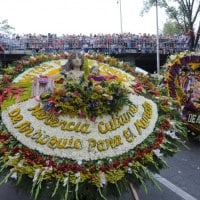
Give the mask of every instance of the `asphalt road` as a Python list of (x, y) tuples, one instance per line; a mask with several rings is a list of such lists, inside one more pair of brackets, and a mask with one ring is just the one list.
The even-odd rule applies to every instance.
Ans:
[[(148, 194), (147, 195), (141, 187), (138, 191), (138, 195), (141, 200), (184, 200), (182, 199), (189, 200), (200, 200), (200, 142), (188, 142), (187, 146), (191, 149), (180, 148), (182, 150), (173, 157), (167, 158), (167, 162), (170, 168), (162, 170), (160, 175), (162, 179), (160, 185), (162, 190), (161, 191), (156, 188), (151, 185), (153, 184), (148, 184), (149, 186)], [(127, 200), (132, 198), (127, 196)]]
[[(190, 142), (187, 144), (190, 149), (181, 148), (181, 151), (179, 152), (173, 157), (168, 158), (167, 162), (170, 167), (161, 171), (161, 174), (157, 177), (160, 182), (161, 191), (153, 186), (148, 182), (148, 193), (146, 194), (143, 188), (138, 188), (138, 195), (140, 200), (184, 200), (182, 199), (189, 200), (200, 200), (200, 142)], [(21, 191), (17, 191), (15, 187), (12, 183), (8, 182), (0, 187), (0, 200), (31, 200), (28, 194)], [(119, 200), (131, 200), (132, 198), (131, 193), (125, 193)]]

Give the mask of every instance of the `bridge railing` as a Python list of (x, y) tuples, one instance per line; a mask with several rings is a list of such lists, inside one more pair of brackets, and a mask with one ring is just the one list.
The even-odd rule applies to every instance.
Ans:
[[(112, 40), (104, 40), (106, 39), (99, 40), (97, 39), (92, 42), (84, 40), (75, 40), (77, 39), (72, 40), (56, 39), (49, 40), (48, 38), (42, 41), (38, 38), (26, 39), (8, 39), (10, 38), (4, 39), (0, 38), (0, 45), (2, 45), (6, 51), (12, 52), (18, 50), (25, 51), (30, 50), (34, 53), (43, 52), (47, 53), (52, 52), (60, 52), (67, 51), (73, 49), (79, 49), (86, 52), (92, 51), (111, 54), (116, 53), (116, 54), (123, 53), (156, 53), (156, 42), (154, 39), (150, 40), (142, 39), (141, 38), (137, 39), (128, 39), (122, 38), (116, 41)], [(173, 39), (167, 40), (169, 39), (160, 39), (159, 45), (161, 54), (169, 54), (186, 50), (189, 50), (189, 46), (187, 41), (183, 40)], [(199, 46), (200, 49), (200, 43)]]
[[(112, 54), (125, 54), (123, 53), (130, 54), (134, 53), (149, 54), (156, 53), (156, 49), (148, 48), (107, 48), (80, 48), (76, 47), (78, 48), (74, 48), (56, 49), (50, 48), (34, 49), (36, 48), (30, 49), (24, 49), (18, 50), (20, 49), (12, 49), (6, 50), (5, 49), (4, 54), (23, 54), (28, 55), (42, 53), (60, 53), (69, 51), (76, 50), (86, 53), (97, 52), (95, 53)], [(181, 52), (189, 49), (185, 48), (167, 48), (169, 49), (164, 48), (160, 48), (159, 53), (162, 54), (171, 54)]]

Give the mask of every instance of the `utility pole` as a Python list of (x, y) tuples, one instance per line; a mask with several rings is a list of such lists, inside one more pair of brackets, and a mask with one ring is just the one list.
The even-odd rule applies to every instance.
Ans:
[(159, 46), (159, 32), (158, 17), (158, 4), (157, 0), (156, 1), (156, 25), (157, 35), (156, 39), (157, 37), (156, 42), (157, 40), (156, 44), (156, 48), (157, 62), (157, 73), (159, 76), (160, 72), (160, 61)]
[(123, 28), (122, 23), (123, 25), (122, 20), (122, 13), (121, 0), (119, 0), (120, 12), (120, 25), (121, 35), (123, 32)]

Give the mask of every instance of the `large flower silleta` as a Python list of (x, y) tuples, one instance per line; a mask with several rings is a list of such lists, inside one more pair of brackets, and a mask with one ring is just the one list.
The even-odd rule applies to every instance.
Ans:
[(200, 129), (200, 54), (196, 52), (181, 52), (181, 53), (171, 56), (166, 63), (165, 81), (167, 85), (168, 91), (168, 95), (177, 100), (181, 109), (183, 121), (184, 119), (189, 129), (193, 133), (189, 135), (191, 136), (199, 137)]
[[(18, 183), (28, 180), (31, 182), (31, 193), (36, 199), (41, 192), (50, 189), (52, 198), (61, 199), (84, 199), (86, 195), (88, 199), (100, 198), (105, 200), (110, 191), (114, 191), (114, 195), (120, 195), (122, 186), (127, 186), (130, 181), (146, 186), (144, 179), (149, 178), (154, 182), (151, 176), (151, 172), (157, 172), (165, 166), (165, 162), (162, 156), (172, 155), (177, 151), (179, 143), (183, 141), (186, 132), (183, 126), (173, 100), (162, 95), (148, 77), (142, 74), (137, 74), (134, 69), (127, 64), (110, 57), (105, 57), (99, 54), (84, 56), (84, 75), (80, 82), (64, 80), (59, 75), (60, 68), (66, 61), (68, 54), (56, 55), (39, 55), (20, 61), (15, 65), (9, 67), (9, 73), (3, 75), (14, 78), (12, 84), (1, 82), (1, 86), (6, 88), (15, 87), (20, 89), (16, 99), (16, 92), (8, 96), (4, 95), (2, 102), (2, 120), (0, 138), (1, 146), (1, 171), (8, 172), (2, 182), (11, 177), (16, 178)], [(32, 93), (34, 80), (38, 81), (37, 93)], [(18, 77), (12, 70), (20, 69)], [(98, 73), (93, 71), (93, 66), (97, 66)], [(45, 82), (39, 83), (41, 78), (46, 78)], [(52, 85), (51, 79), (55, 79)], [(37, 79), (39, 73), (40, 79)]]

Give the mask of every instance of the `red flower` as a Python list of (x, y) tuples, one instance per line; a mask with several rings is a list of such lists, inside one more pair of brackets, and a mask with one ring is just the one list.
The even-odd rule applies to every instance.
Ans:
[(169, 102), (168, 99), (164, 99), (162, 102), (162, 105), (168, 105)]
[(4, 155), (6, 153), (7, 149), (6, 148), (2, 148), (1, 150), (1, 154)]
[(115, 161), (111, 163), (110, 163), (109, 167), (112, 168), (117, 168), (120, 164), (120, 162), (119, 161)]
[(103, 164), (100, 168), (100, 172), (101, 171), (105, 173), (107, 171), (107, 167), (104, 165)]
[(15, 72), (18, 72), (22, 70), (23, 68), (23, 66), (22, 65), (18, 65), (14, 68)]
[(7, 84), (11, 82), (12, 81), (12, 77), (8, 75), (4, 75), (2, 79), (2, 83), (5, 84)]
[(10, 137), (10, 135), (0, 135), (0, 142), (4, 142), (8, 140)]
[(125, 158), (122, 162), (123, 167), (124, 166), (128, 166), (128, 165), (132, 160), (132, 158), (130, 157)]
[(96, 169), (96, 167), (92, 165), (93, 166), (89, 166), (89, 168), (88, 168), (90, 172), (94, 172)]
[(170, 122), (167, 120), (163, 120), (165, 121), (161, 124), (161, 128), (165, 130), (168, 130), (171, 126)]

